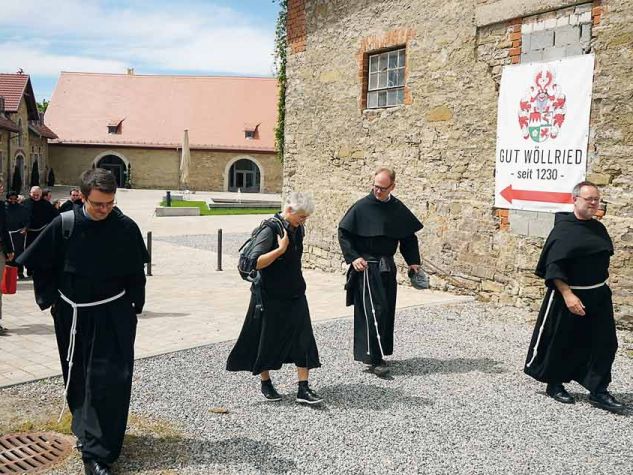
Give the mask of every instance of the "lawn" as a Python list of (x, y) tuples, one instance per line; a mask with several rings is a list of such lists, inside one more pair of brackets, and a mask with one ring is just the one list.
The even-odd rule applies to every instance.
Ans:
[[(216, 208), (210, 209), (205, 201), (183, 201), (177, 200), (179, 201), (172, 201), (171, 206), (174, 207), (198, 207), (200, 210), (200, 215), (233, 215), (256, 214), (274, 214), (280, 210), (277, 208)], [(163, 200), (159, 206), (166, 206), (165, 200)]]

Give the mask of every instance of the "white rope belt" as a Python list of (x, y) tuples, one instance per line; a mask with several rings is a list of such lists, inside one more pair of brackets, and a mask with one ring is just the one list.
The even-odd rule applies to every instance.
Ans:
[(14, 231), (8, 231), (10, 240), (11, 242), (12, 247), (14, 250), (15, 252), (15, 245), (13, 237), (13, 234), (18, 233), (19, 233), (23, 230), (16, 230)]
[(66, 406), (66, 400), (71, 379), (71, 375), (73, 364), (74, 353), (76, 340), (78, 309), (80, 308), (93, 307), (109, 303), (122, 297), (126, 293), (124, 289), (118, 294), (112, 297), (98, 301), (82, 303), (75, 303), (59, 291), (61, 298), (72, 307), (73, 311), (71, 328), (70, 333), (69, 346), (67, 355), (68, 369), (67, 381), (65, 386), (62, 410), (57, 421), (60, 422)]
[[(373, 302), (373, 298), (369, 278), (369, 266), (363, 271), (363, 307), (366, 319), (367, 345), (367, 355), (371, 355), (370, 354), (369, 317), (367, 313), (366, 298), (365, 296), (367, 292), (369, 295), (371, 310), (374, 324), (377, 336), (377, 340), (382, 359), (384, 359), (384, 354), (381, 342), (381, 337), (379, 332), (375, 309)], [(368, 263), (378, 263), (378, 261), (365, 261)]]
[[(550, 291), (551, 292), (546, 309), (540, 329), (534, 346), (532, 358), (530, 360), (525, 366), (529, 368), (534, 361), (536, 357), (541, 338), (548, 315), (552, 304), (555, 292), (552, 288)], [(597, 284), (586, 286), (570, 286), (570, 289), (579, 290), (587, 290), (599, 288), (607, 284), (607, 281)]]
[(592, 285), (586, 286), (570, 286), (571, 289), (584, 290), (586, 290), (598, 288), (603, 286), (607, 284), (607, 281), (604, 281), (604, 282)]
[(48, 224), (46, 224), (36, 229), (30, 229), (32, 228), (27, 229), (27, 231), (32, 232), (37, 232), (41, 231), (45, 228), (46, 228)]

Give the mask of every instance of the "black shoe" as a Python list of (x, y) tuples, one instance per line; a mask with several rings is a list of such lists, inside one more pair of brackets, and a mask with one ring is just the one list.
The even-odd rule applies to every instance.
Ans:
[(310, 404), (310, 405), (314, 404), (318, 404), (322, 402), (323, 398), (319, 396), (316, 392), (309, 388), (308, 384), (299, 384), (296, 400), (296, 402)]
[(390, 371), (386, 364), (386, 362), (382, 361), (379, 364), (370, 366), (370, 371), (374, 374), (379, 377), (385, 377), (389, 375)]
[(7, 328), (6, 328), (1, 325), (0, 326), (0, 335), (2, 335), (8, 332)]
[(261, 382), (261, 391), (265, 398), (269, 401), (273, 402), (277, 401), (281, 401), (282, 399), (281, 395), (277, 392), (273, 385), (271, 380), (269, 379)]
[(103, 463), (92, 460), (84, 460), (84, 467), (85, 475), (111, 475), (112, 473), (109, 466)]
[(589, 396), (589, 402), (593, 405), (597, 407), (611, 412), (618, 413), (625, 409), (625, 405), (617, 401), (608, 391), (604, 391), (596, 394), (592, 393)]
[(562, 403), (567, 404), (574, 404), (575, 400), (566, 390), (562, 384), (558, 383), (554, 383), (552, 384), (548, 384), (546, 390), (546, 394), (551, 397), (555, 400)]

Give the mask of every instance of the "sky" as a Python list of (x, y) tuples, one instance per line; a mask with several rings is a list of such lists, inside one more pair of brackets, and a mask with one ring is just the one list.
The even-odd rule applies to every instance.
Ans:
[(279, 3), (271, 0), (2, 0), (2, 14), (0, 18), (0, 72), (13, 73), (20, 68), (30, 75), (37, 102), (49, 100), (61, 71), (115, 73), (125, 73), (128, 68), (134, 68), (135, 74), (232, 75), (255, 76), (271, 76), (273, 72), (274, 35)]

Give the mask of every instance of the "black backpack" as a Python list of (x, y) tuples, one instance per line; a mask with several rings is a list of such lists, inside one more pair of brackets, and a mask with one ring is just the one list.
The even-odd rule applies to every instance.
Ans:
[(239, 249), (238, 270), (239, 274), (245, 281), (257, 283), (259, 280), (259, 272), (256, 268), (257, 260), (252, 255), (258, 235), (266, 228), (271, 228), (276, 235), (283, 236), (284, 228), (282, 222), (276, 215), (261, 222), (259, 226), (253, 230), (249, 239), (247, 239)]

